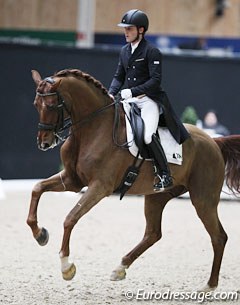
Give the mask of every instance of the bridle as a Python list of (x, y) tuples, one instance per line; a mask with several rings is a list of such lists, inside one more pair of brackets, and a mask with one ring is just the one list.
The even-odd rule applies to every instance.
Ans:
[[(44, 97), (56, 95), (57, 97), (57, 104), (55, 105), (51, 105), (51, 106), (46, 104), (50, 111), (57, 111), (58, 116), (56, 124), (49, 124), (41, 122), (38, 123), (38, 130), (53, 131), (56, 137), (60, 140), (62, 140), (62, 138), (60, 135), (62, 132), (71, 126), (70, 112), (67, 107), (63, 99), (59, 93), (58, 91), (52, 92), (41, 93), (37, 90), (36, 94), (41, 97)], [(50, 77), (43, 79), (47, 82), (54, 85), (55, 81)], [(68, 112), (68, 118), (64, 119), (64, 112)]]
[[(116, 135), (118, 131), (119, 127), (119, 109), (120, 99), (119, 97), (111, 103), (91, 113), (86, 117), (79, 121), (73, 123), (70, 117), (71, 113), (67, 107), (63, 99), (57, 90), (53, 92), (40, 93), (42, 92), (37, 91), (36, 94), (41, 97), (44, 97), (56, 95), (57, 97), (57, 105), (46, 105), (49, 109), (53, 111), (57, 111), (58, 115), (57, 124), (49, 124), (41, 122), (38, 123), (38, 130), (53, 131), (54, 134), (58, 141), (57, 141), (56, 145), (58, 145), (66, 140), (71, 134), (71, 132), (64, 136), (61, 135), (64, 131), (70, 128), (70, 127), (77, 126), (74, 131), (89, 122), (98, 115), (103, 112), (107, 109), (113, 106), (115, 107), (115, 112), (113, 132), (113, 140), (116, 145), (123, 148), (128, 148), (127, 142), (119, 145)], [(43, 80), (51, 84), (55, 83), (54, 78), (48, 77)], [(65, 110), (69, 115), (65, 120), (64, 115)]]

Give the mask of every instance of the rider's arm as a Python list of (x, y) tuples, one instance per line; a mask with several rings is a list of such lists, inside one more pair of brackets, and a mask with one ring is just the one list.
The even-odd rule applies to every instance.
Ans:
[(114, 97), (117, 94), (123, 85), (125, 80), (125, 77), (126, 73), (124, 67), (122, 63), (121, 57), (121, 53), (119, 59), (119, 60), (116, 72), (115, 73), (114, 77), (111, 83), (109, 90), (109, 94), (113, 95)]

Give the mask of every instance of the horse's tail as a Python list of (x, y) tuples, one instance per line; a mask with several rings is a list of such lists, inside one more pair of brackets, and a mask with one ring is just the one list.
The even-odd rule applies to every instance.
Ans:
[(226, 165), (225, 172), (226, 184), (233, 193), (238, 192), (236, 193), (240, 193), (240, 135), (232, 135), (230, 136), (215, 138), (214, 139), (217, 144), (221, 150)]

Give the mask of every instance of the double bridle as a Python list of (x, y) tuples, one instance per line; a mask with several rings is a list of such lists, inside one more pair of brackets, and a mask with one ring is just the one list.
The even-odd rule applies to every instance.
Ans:
[[(119, 105), (120, 100), (119, 98), (111, 103), (91, 113), (86, 117), (79, 121), (73, 123), (70, 117), (71, 113), (67, 107), (63, 99), (58, 91), (42, 93), (38, 91), (35, 93), (39, 96), (44, 97), (56, 95), (57, 97), (57, 105), (46, 105), (50, 110), (57, 111), (58, 115), (57, 124), (50, 124), (39, 122), (38, 125), (38, 130), (53, 131), (58, 141), (55, 145), (58, 145), (66, 140), (71, 134), (71, 133), (65, 136), (60, 136), (63, 132), (73, 126), (78, 126), (74, 130), (81, 128), (85, 124), (91, 121), (95, 117), (110, 107), (115, 106), (115, 114), (113, 132), (113, 140), (116, 145), (120, 147), (127, 148), (127, 142), (119, 145), (116, 135), (117, 131), (119, 127)], [(56, 82), (50, 77), (43, 79), (50, 84), (54, 84)], [(64, 110), (69, 114), (68, 118), (64, 119)]]
[[(56, 124), (49, 124), (41, 122), (38, 123), (38, 130), (53, 131), (55, 135), (60, 141), (64, 141), (65, 140), (62, 136), (61, 138), (61, 133), (65, 130), (71, 127), (72, 125), (70, 117), (70, 112), (67, 107), (63, 99), (59, 93), (58, 91), (52, 92), (41, 93), (37, 91), (36, 94), (39, 96), (44, 97), (56, 95), (57, 97), (57, 104), (55, 105), (45, 105), (52, 111), (57, 111), (58, 115), (58, 118)], [(46, 78), (45, 80), (53, 85), (54, 81), (52, 78)], [(68, 112), (68, 116), (65, 120), (64, 116), (64, 112)]]

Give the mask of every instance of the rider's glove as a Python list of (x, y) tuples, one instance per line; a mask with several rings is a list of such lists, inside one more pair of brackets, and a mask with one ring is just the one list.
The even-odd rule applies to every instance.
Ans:
[(130, 89), (124, 89), (121, 91), (121, 95), (122, 99), (126, 100), (127, 99), (132, 98), (132, 93)]
[(114, 96), (111, 94), (109, 93), (107, 94), (111, 97), (110, 98), (114, 99)]

